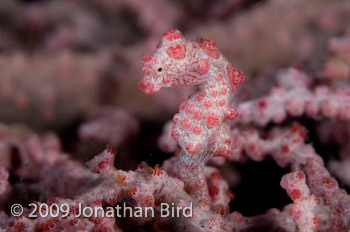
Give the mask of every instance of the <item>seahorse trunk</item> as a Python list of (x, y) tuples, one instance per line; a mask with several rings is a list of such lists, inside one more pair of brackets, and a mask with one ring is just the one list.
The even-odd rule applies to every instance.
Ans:
[(204, 174), (204, 164), (213, 156), (207, 152), (203, 152), (204, 154), (192, 155), (194, 154), (188, 154), (186, 151), (182, 150), (178, 158), (178, 174), (180, 179), (183, 180), (186, 186), (186, 191), (193, 197), (198, 201), (204, 204), (204, 205), (208, 205), (210, 201), (210, 198), (208, 190), (206, 178)]

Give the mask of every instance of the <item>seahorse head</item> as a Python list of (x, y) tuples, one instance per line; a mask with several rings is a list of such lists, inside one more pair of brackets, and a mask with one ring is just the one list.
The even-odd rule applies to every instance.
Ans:
[(158, 92), (162, 88), (166, 87), (179, 86), (181, 81), (181, 78), (185, 72), (186, 66), (186, 57), (188, 52), (187, 45), (186, 41), (178, 30), (171, 30), (163, 33), (161, 42), (157, 45), (157, 49), (155, 53), (151, 56), (146, 55), (142, 58), (144, 77), (142, 81), (140, 81), (139, 86), (141, 90), (147, 94), (152, 94)]

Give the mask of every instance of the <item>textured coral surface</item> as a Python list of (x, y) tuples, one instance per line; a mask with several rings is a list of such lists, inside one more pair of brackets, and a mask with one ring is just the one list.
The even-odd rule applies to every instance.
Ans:
[(199, 0), (195, 1), (173, 0), (0, 0), (0, 232), (61, 231), (119, 231), (199, 231), (346, 232), (350, 232), (350, 22), (350, 5), (348, 0)]

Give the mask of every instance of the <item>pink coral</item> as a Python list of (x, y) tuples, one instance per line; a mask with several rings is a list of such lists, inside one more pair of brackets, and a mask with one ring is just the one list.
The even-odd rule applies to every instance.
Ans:
[[(115, 169), (114, 162), (116, 151), (114, 147), (109, 147), (86, 164), (90, 170), (99, 176), (99, 181), (87, 191), (75, 196), (71, 199), (57, 198), (49, 198), (47, 204), (68, 204), (71, 209), (77, 209), (80, 203), (85, 207), (102, 207), (104, 202), (112, 206), (127, 201), (127, 196), (135, 200), (131, 203), (131, 207), (152, 207), (159, 210), (160, 203), (174, 204), (179, 207), (189, 207), (192, 203), (193, 217), (175, 217), (163, 218), (158, 216), (154, 218), (142, 217), (137, 219), (140, 226), (151, 222), (154, 230), (160, 230), (168, 228), (166, 224), (176, 222), (176, 228), (183, 231), (209, 231), (214, 229), (220, 231), (244, 231), (265, 226), (286, 231), (296, 231), (292, 216), (301, 231), (309, 231), (317, 228), (321, 231), (342, 231), (349, 226), (350, 220), (348, 213), (350, 198), (337, 184), (324, 167), (322, 159), (317, 155), (311, 145), (303, 143), (306, 132), (300, 125), (294, 124), (293, 128), (276, 128), (271, 131), (266, 139), (253, 129), (241, 132), (236, 129), (232, 131), (236, 138), (237, 149), (235, 151), (238, 158), (245, 155), (258, 162), (269, 156), (275, 159), (277, 164), (283, 167), (290, 166), (293, 172), (282, 178), (281, 186), (285, 188), (295, 203), (285, 206), (282, 211), (271, 209), (265, 214), (252, 217), (246, 217), (235, 211), (228, 214), (228, 204), (233, 196), (228, 190), (228, 185), (216, 168), (204, 166), (204, 172), (209, 186), (212, 210), (201, 207), (201, 203), (186, 193), (184, 183), (175, 177), (178, 175), (175, 156), (162, 164), (163, 170), (158, 166), (151, 168), (145, 163), (141, 163), (135, 171), (125, 171)], [(59, 231), (65, 228), (71, 231), (81, 229), (103, 228), (107, 231), (113, 231), (118, 230), (114, 218), (105, 217), (101, 214), (93, 218), (76, 217), (77, 211), (71, 211), (67, 218), (40, 217), (32, 220), (25, 216), (20, 218), (8, 217), (1, 212), (2, 221), (0, 224), (0, 228), (14, 231), (19, 227), (28, 229), (35, 228), (41, 229), (50, 228), (54, 231)], [(79, 173), (88, 172), (91, 179), (94, 175), (74, 161), (71, 165), (79, 169)], [(36, 146), (32, 146), (32, 151), (41, 151)], [(61, 178), (54, 183), (62, 182)], [(134, 223), (131, 218), (129, 223)], [(84, 186), (78, 187), (84, 189)]]
[(329, 42), (329, 50), (334, 54), (327, 61), (323, 69), (325, 73), (326, 76), (331, 79), (338, 80), (336, 79), (344, 80), (349, 79), (350, 75), (350, 70), (349, 66), (350, 60), (350, 38), (349, 36), (344, 38), (343, 37), (339, 38), (339, 37), (332, 38)]
[[(53, 56), (49, 56), (41, 54), (30, 56), (25, 53), (21, 52), (14, 53), (8, 56), (0, 55), (0, 68), (4, 71), (4, 75), (0, 75), (0, 107), (8, 109), (0, 112), (0, 116), (2, 121), (16, 120), (28, 123), (33, 126), (40, 127), (53, 123), (61, 125), (80, 114), (96, 106), (96, 97), (98, 94), (98, 85), (100, 78), (100, 73), (107, 67), (109, 58), (103, 55), (96, 59), (96, 56), (77, 54), (67, 51)], [(65, 104), (68, 100), (72, 104)], [(89, 91), (88, 95), (84, 94)]]
[[(350, 6), (347, 0), (283, 1), (204, 0), (192, 1), (160, 0), (102, 0), (82, 1), (60, 0), (43, 1), (33, 0), (0, 0), (0, 231), (162, 231), (233, 231), (237, 232), (258, 231), (294, 231), (348, 232), (350, 227), (350, 197), (348, 193), (350, 182), (350, 123), (349, 58)], [(72, 211), (65, 217), (29, 217), (30, 202), (39, 207), (69, 206)], [(181, 28), (183, 35), (175, 31), (166, 33), (154, 56), (144, 56), (144, 71), (147, 76), (141, 86), (146, 92), (153, 93), (164, 87), (182, 86), (164, 89), (151, 96), (144, 95), (136, 86), (142, 74), (140, 56), (153, 50), (162, 32), (176, 27)], [(155, 215), (138, 217), (126, 216), (106, 216), (107, 208), (118, 207), (153, 211)], [(224, 90), (218, 89), (229, 82), (226, 71), (236, 71), (231, 67), (225, 67), (224, 57), (245, 72), (245, 85), (237, 85), (235, 80)], [(161, 204), (178, 207), (192, 206), (192, 217), (160, 217)], [(102, 209), (92, 217), (77, 217), (78, 206)], [(16, 202), (24, 207), (23, 216), (10, 216), (10, 208)], [(156, 148), (156, 139), (161, 132), (161, 126), (176, 113), (181, 102), (180, 111), (171, 122), (166, 123), (158, 144), (163, 153)], [(119, 153), (111, 146), (93, 158), (89, 156), (101, 152), (103, 142), (117, 145)], [(200, 35), (213, 39), (187, 40)], [(133, 141), (124, 143), (131, 134)]]
[[(115, 109), (107, 107), (100, 107), (88, 116), (88, 120), (79, 127), (78, 131), (80, 139), (87, 140), (95, 140), (113, 145), (118, 146), (137, 133), (139, 125), (137, 120), (131, 113), (126, 110), (122, 109)], [(115, 125), (112, 127), (109, 125)]]
[(300, 170), (295, 172), (284, 175), (281, 181), (281, 186), (287, 190), (288, 194), (292, 199), (295, 202), (289, 212), (294, 218), (299, 227), (300, 231), (313, 231), (319, 229), (320, 225), (320, 220), (316, 213), (322, 210), (317, 210), (317, 208), (321, 203), (319, 199), (315, 195), (310, 195), (310, 191), (305, 182), (305, 175)]
[(7, 200), (9, 198), (11, 193), (12, 193), (12, 187), (10, 183), (9, 182), (9, 173), (4, 167), (0, 166), (0, 206), (6, 202), (6, 198)]
[[(69, 205), (70, 212), (66, 217), (42, 217), (32, 218), (28, 217), (29, 210), (27, 208), (23, 217), (9, 217), (0, 211), (0, 229), (8, 231), (16, 231), (20, 228), (25, 231), (40, 230), (60, 231), (64, 230), (71, 231), (86, 230), (109, 231), (120, 231), (114, 217), (122, 219), (131, 211), (123, 210), (127, 206), (134, 210), (139, 206), (142, 210), (142, 216), (135, 218), (129, 217), (129, 224), (138, 225), (149, 224), (153, 231), (166, 230), (197, 231), (246, 231), (246, 229), (257, 228), (265, 223), (272, 228), (293, 228), (290, 218), (287, 214), (276, 209), (270, 210), (267, 214), (254, 217), (245, 217), (237, 212), (228, 214), (226, 204), (216, 208), (216, 212), (202, 207), (200, 203), (185, 192), (184, 183), (177, 178), (170, 176), (158, 166), (151, 168), (144, 162), (134, 171), (115, 170), (114, 161), (117, 150), (113, 147), (109, 147), (86, 164), (90, 170), (98, 174), (101, 180), (98, 184), (87, 191), (76, 196), (72, 199), (62, 198), (49, 198), (47, 204)], [(79, 214), (79, 207), (101, 208), (105, 204), (109, 207), (113, 207), (122, 202), (121, 210), (113, 212), (116, 217), (107, 216), (101, 210), (97, 216), (85, 217)], [(179, 217), (161, 217), (160, 211), (162, 203), (178, 207), (189, 207), (192, 216), (188, 217), (183, 216)], [(212, 186), (216, 186), (219, 196), (227, 192), (227, 185), (214, 168), (209, 168), (205, 173), (211, 177)], [(155, 216), (145, 216), (145, 207), (153, 207)], [(217, 202), (227, 204), (229, 199), (217, 197)], [(36, 202), (37, 206), (45, 203)], [(273, 220), (270, 215), (274, 215)]]
[(318, 86), (312, 91), (309, 83), (313, 81), (303, 72), (294, 68), (290, 68), (279, 73), (277, 77), (278, 85), (272, 89), (268, 95), (252, 100), (240, 103), (237, 107), (237, 111), (239, 112), (239, 117), (233, 122), (242, 124), (255, 123), (261, 126), (265, 126), (268, 122), (280, 123), (285, 120), (288, 115), (295, 116), (300, 116), (304, 114), (314, 119), (327, 118), (349, 120), (350, 118), (350, 89), (347, 87), (340, 87), (332, 90), (329, 86)]
[(227, 156), (232, 154), (233, 142), (229, 130), (229, 125), (227, 120), (233, 120), (237, 115), (235, 109), (231, 107), (232, 97), (238, 84), (242, 83), (244, 77), (242, 72), (234, 68), (222, 55), (218, 50), (213, 40), (209, 39), (199, 38), (195, 41), (186, 40), (178, 30), (171, 30), (164, 33), (155, 53), (153, 56), (144, 56), (142, 60), (144, 64), (143, 70), (145, 74), (144, 78), (139, 84), (140, 88), (146, 93), (151, 94), (158, 92), (160, 88), (167, 87), (190, 85), (200, 85), (200, 91), (192, 96), (180, 105), (180, 112), (174, 116), (174, 126), (172, 130), (172, 136), (179, 144), (182, 149), (179, 159), (178, 166), (180, 178), (188, 185), (188, 190), (196, 199), (206, 203), (210, 201), (205, 176), (203, 172), (204, 163), (214, 156)]
[(48, 133), (41, 137), (35, 134), (27, 136), (14, 136), (9, 134), (0, 139), (0, 149), (1, 153), (0, 160), (0, 166), (6, 169), (19, 177), (36, 181), (34, 184), (24, 182), (20, 188), (29, 190), (35, 188), (35, 193), (39, 193), (42, 197), (55, 196), (70, 197), (85, 191), (98, 182), (98, 177), (85, 169), (81, 163), (71, 159), (69, 155), (62, 152), (60, 142), (56, 135), (52, 133)]
[(282, 187), (286, 189), (291, 198), (295, 202), (289, 210), (289, 212), (294, 218), (300, 230), (307, 231), (345, 231), (350, 225), (350, 218), (348, 213), (348, 209), (350, 204), (350, 197), (344, 190), (340, 189), (335, 179), (331, 177), (328, 171), (324, 166), (322, 158), (317, 154), (310, 144), (305, 144), (304, 139), (307, 131), (298, 124), (294, 124), (292, 128), (288, 129), (276, 128), (271, 131), (267, 140), (262, 139), (255, 130), (249, 130), (241, 134), (236, 134), (237, 137), (244, 137), (240, 139), (241, 143), (237, 144), (238, 148), (236, 152), (247, 155), (254, 160), (260, 161), (270, 156), (275, 160), (277, 164), (283, 167), (290, 166), (293, 172), (283, 177), (281, 183)]

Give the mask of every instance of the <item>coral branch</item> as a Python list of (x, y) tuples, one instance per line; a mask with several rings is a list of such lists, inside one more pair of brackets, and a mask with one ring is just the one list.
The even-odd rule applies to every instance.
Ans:
[(311, 91), (309, 84), (310, 80), (306, 74), (294, 68), (291, 68), (278, 74), (277, 80), (279, 85), (273, 88), (270, 94), (251, 101), (241, 103), (236, 107), (239, 114), (238, 118), (233, 123), (245, 124), (252, 123), (263, 126), (270, 122), (281, 123), (288, 115), (295, 116), (300, 116), (305, 113), (308, 116), (315, 119), (324, 118), (350, 120), (350, 89), (346, 87), (340, 88), (333, 90), (326, 86), (320, 86)]
[(237, 148), (235, 152), (242, 154), (246, 154), (253, 160), (260, 161), (270, 156), (274, 159), (279, 166), (284, 167), (290, 166), (293, 172), (282, 178), (281, 184), (287, 191), (290, 196), (295, 202), (292, 206), (290, 213), (295, 218), (300, 230), (307, 231), (345, 231), (350, 225), (349, 206), (350, 208), (350, 197), (344, 190), (340, 189), (335, 179), (331, 177), (328, 171), (324, 166), (322, 158), (316, 154), (312, 146), (303, 142), (307, 131), (298, 124), (294, 124), (291, 129), (276, 128), (270, 132), (268, 139), (263, 139), (259, 136), (258, 132), (252, 129), (240, 134), (237, 130), (234, 131)]
[[(89, 171), (79, 162), (72, 160), (70, 156), (61, 152), (61, 145), (56, 135), (51, 132), (41, 137), (34, 134), (27, 136), (14, 136), (9, 134), (0, 139), (0, 166), (4, 167), (17, 176), (25, 180), (21, 184), (21, 188), (28, 189), (35, 189), (35, 194), (39, 194), (43, 197), (53, 196), (70, 197), (74, 196), (85, 191), (89, 188), (95, 185), (98, 181), (98, 176)], [(39, 181), (32, 185), (32, 181)], [(30, 180), (27, 184), (26, 180)]]
[[(116, 170), (113, 165), (116, 153), (114, 147), (110, 147), (87, 163), (89, 168), (100, 175), (102, 181), (94, 187), (72, 199), (56, 198), (48, 198), (48, 205), (55, 203), (59, 205), (68, 204), (70, 209), (69, 214), (65, 217), (49, 217), (28, 218), (29, 211), (25, 209), (25, 215), (17, 218), (7, 216), (0, 211), (0, 230), (16, 231), (20, 228), (25, 231), (40, 230), (60, 231), (65, 230), (69, 231), (86, 230), (111, 231), (120, 231), (117, 226), (115, 218), (129, 218), (128, 224), (137, 225), (148, 225), (155, 230), (170, 230), (199, 232), (200, 231), (244, 231), (265, 226), (286, 231), (294, 231), (295, 226), (286, 212), (273, 209), (266, 214), (248, 218), (236, 212), (228, 214), (227, 209), (228, 198), (220, 193), (227, 194), (227, 185), (215, 168), (206, 168), (206, 174), (213, 180), (209, 181), (211, 186), (216, 188), (218, 192), (215, 202), (219, 204), (215, 212), (201, 206), (201, 204), (185, 192), (184, 183), (180, 180), (170, 176), (163, 170), (158, 167), (152, 168), (145, 163), (140, 164), (136, 171), (128, 171)], [(139, 207), (141, 216), (135, 218), (126, 216), (123, 209), (107, 215), (107, 211), (99, 211), (98, 216), (86, 217), (79, 214), (79, 207), (101, 208), (105, 204), (109, 207), (116, 207), (121, 204), (132, 208), (133, 212)], [(189, 207), (191, 217), (179, 217), (173, 216), (161, 217), (161, 204), (165, 204), (175, 207)], [(154, 215), (145, 216), (145, 207), (153, 207)], [(38, 205), (44, 204), (37, 201)]]
[[(92, 113), (88, 118), (87, 122), (83, 123), (79, 128), (78, 132), (81, 139), (86, 140), (96, 140), (105, 143), (111, 144), (115, 146), (119, 146), (129, 138), (137, 133), (139, 125), (136, 119), (132, 114), (125, 110), (121, 109), (116, 109), (105, 107), (101, 107)], [(110, 126), (113, 125), (113, 127)]]
[(10, 198), (10, 194), (12, 193), (12, 187), (9, 182), (9, 173), (5, 168), (0, 166), (0, 206), (3, 204)]

